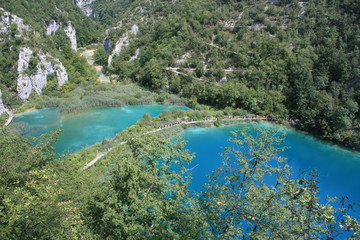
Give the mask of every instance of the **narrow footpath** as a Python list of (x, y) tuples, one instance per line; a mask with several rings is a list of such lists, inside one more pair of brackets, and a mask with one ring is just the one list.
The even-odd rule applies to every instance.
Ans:
[[(140, 137), (157, 132), (177, 126), (182, 125), (188, 125), (193, 124), (210, 122), (214, 122), (218, 120), (217, 118), (210, 118), (212, 119), (208, 119), (196, 121), (181, 121), (173, 123), (166, 124), (157, 129), (149, 131), (138, 136), (130, 138), (124, 141), (119, 143), (119, 145), (123, 145), (127, 143), (127, 142), (135, 139), (136, 138)], [(257, 116), (249, 117), (238, 117), (232, 118), (218, 119), (221, 120), (244, 121), (255, 120), (267, 120), (267, 117), (260, 117), (256, 115)], [(84, 170), (90, 167), (96, 163), (99, 160), (109, 153), (114, 148), (109, 148), (106, 152), (102, 153), (98, 153), (96, 157), (90, 162), (85, 165), (82, 169)]]
[(14, 117), (14, 110), (10, 110), (6, 109), (6, 113), (7, 113), (9, 117), (8, 118), (4, 125), (4, 126), (8, 126), (12, 121)]

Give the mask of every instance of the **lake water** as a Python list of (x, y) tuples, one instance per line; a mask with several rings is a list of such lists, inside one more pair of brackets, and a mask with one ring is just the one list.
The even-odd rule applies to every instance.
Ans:
[[(37, 136), (61, 128), (63, 132), (55, 146), (56, 152), (61, 153), (66, 151), (75, 152), (102, 140), (110, 137), (136, 123), (146, 112), (155, 117), (165, 110), (171, 110), (175, 108), (184, 109), (189, 109), (181, 106), (145, 105), (143, 106), (128, 106), (120, 108), (98, 108), (74, 115), (61, 115), (56, 108), (50, 108), (38, 110), (16, 116), (12, 124), (26, 122), (30, 127), (24, 135)], [(321, 142), (303, 133), (291, 130), (285, 130), (287, 135), (282, 145), (290, 147), (281, 155), (287, 158), (295, 173), (295, 178), (299, 173), (299, 169), (317, 169), (320, 181), (319, 185), (321, 192), (320, 197), (324, 203), (326, 195), (342, 197), (348, 196), (353, 201), (360, 203), (360, 154)], [(197, 154), (192, 164), (193, 182), (190, 188), (194, 190), (200, 190), (202, 184), (207, 181), (207, 175), (222, 163), (219, 154), (225, 146), (229, 146), (227, 140), (231, 135), (231, 131), (243, 128), (245, 126), (255, 126), (254, 124), (242, 124), (211, 128), (190, 128), (183, 131), (184, 139), (188, 141), (187, 148)], [(264, 123), (255, 125), (265, 127), (274, 127), (268, 123)]]
[(65, 115), (60, 114), (57, 108), (47, 108), (33, 111), (18, 115), (13, 120), (12, 124), (21, 123), (26, 123), (29, 127), (21, 134), (28, 136), (37, 136), (58, 129), (63, 129), (63, 134), (59, 137), (59, 141), (54, 145), (56, 153), (72, 152), (76, 152), (89, 146), (101, 141), (105, 138), (110, 138), (115, 136), (119, 132), (135, 124), (145, 113), (149, 113), (153, 117), (157, 116), (165, 110), (179, 109), (188, 110), (189, 108), (182, 106), (148, 105), (132, 105), (119, 108), (112, 108), (106, 107), (93, 109), (88, 111), (75, 114)]
[[(338, 147), (324, 143), (310, 136), (297, 131), (286, 129), (286, 136), (283, 145), (290, 147), (282, 153), (281, 156), (288, 158), (289, 165), (293, 168), (294, 177), (298, 176), (301, 169), (310, 170), (317, 169), (319, 177), (320, 197), (325, 204), (327, 195), (334, 197), (334, 196), (343, 197), (347, 196), (353, 201), (360, 203), (360, 154), (356, 152), (348, 151)], [(195, 127), (187, 129), (183, 131), (184, 139), (188, 141), (187, 148), (196, 153), (196, 156), (191, 166), (194, 167), (193, 171), (193, 182), (190, 189), (197, 190), (202, 190), (201, 185), (208, 180), (206, 175), (221, 165), (221, 158), (219, 153), (223, 152), (223, 148), (232, 145), (226, 140), (232, 136), (231, 132), (242, 128), (245, 126), (255, 126), (254, 124), (241, 124), (239, 125), (233, 125), (216, 128), (199, 128)], [(255, 125), (263, 127), (274, 127), (267, 123)], [(355, 214), (359, 217), (359, 211)]]

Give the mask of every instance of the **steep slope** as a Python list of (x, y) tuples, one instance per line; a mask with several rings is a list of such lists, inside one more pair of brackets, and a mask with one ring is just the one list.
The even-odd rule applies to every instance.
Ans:
[(64, 84), (68, 82), (66, 89), (71, 89), (73, 85), (85, 81), (89, 81), (94, 78), (92, 70), (80, 56), (76, 53), (78, 45), (82, 46), (91, 42), (97, 41), (99, 35), (98, 26), (81, 12), (71, 0), (58, 2), (52, 1), (37, 1), (35, 2), (22, 0), (16, 1), (0, 1), (0, 49), (1, 53), (0, 58), (0, 89), (2, 92), (2, 98), (1, 102), (6, 108), (13, 108), (18, 106), (34, 94), (41, 94), (46, 87), (48, 93), (55, 93), (59, 91)]
[[(343, 2), (327, 1), (247, 1), (184, 0), (180, 1), (134, 1), (122, 16), (112, 21), (112, 28), (107, 30), (104, 45), (107, 54), (100, 50), (97, 55), (97, 61), (105, 66), (108, 72), (118, 74), (119, 81), (130, 80), (154, 89), (164, 89), (191, 98), (195, 102), (204, 103), (224, 108), (228, 106), (247, 109), (259, 114), (270, 114), (274, 116), (297, 119), (301, 120), (300, 127), (334, 141), (345, 142), (355, 148), (360, 148), (359, 131), (360, 74), (359, 69), (360, 61), (359, 48), (360, 44), (359, 7), (355, 0), (348, 0)], [(135, 24), (138, 28), (138, 35), (127, 34)]]

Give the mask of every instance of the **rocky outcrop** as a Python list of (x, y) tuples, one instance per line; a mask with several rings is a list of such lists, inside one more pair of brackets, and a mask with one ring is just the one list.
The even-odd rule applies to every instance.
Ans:
[(83, 11), (86, 16), (91, 16), (93, 14), (92, 3), (96, 1), (97, 0), (74, 0), (74, 3)]
[(137, 59), (140, 51), (140, 48), (137, 48), (135, 52), (135, 55), (130, 58), (129, 61), (130, 62), (131, 62)]
[(137, 25), (133, 25), (130, 31), (127, 32), (123, 34), (121, 38), (118, 40), (112, 53), (109, 57), (108, 60), (108, 66), (110, 66), (112, 65), (112, 61), (114, 57), (120, 54), (123, 48), (129, 45), (129, 38), (130, 34), (135, 35), (139, 34), (138, 33), (139, 29)]
[(134, 35), (137, 35), (139, 30), (138, 26), (135, 24), (134, 24), (131, 29), (131, 33)]
[(33, 56), (33, 51), (29, 48), (22, 48), (19, 53), (18, 68), (17, 89), (19, 97), (23, 100), (27, 100), (33, 90), (38, 94), (40, 94), (47, 83), (47, 76), (50, 74), (55, 74), (57, 78), (59, 86), (62, 86), (68, 80), (68, 76), (66, 70), (60, 61), (48, 54), (39, 53), (38, 56), (39, 60), (36, 66), (36, 71), (34, 75), (29, 75), (26, 70), (28, 70), (30, 60)]
[[(63, 28), (66, 34), (69, 38), (71, 43), (71, 49), (75, 51), (77, 51), (77, 46), (76, 31), (74, 27), (72, 25), (71, 21), (69, 21), (67, 26)], [(47, 26), (46, 33), (47, 37), (48, 36), (54, 33), (60, 29), (61, 27), (62, 29), (62, 25), (61, 23), (57, 23), (55, 20), (51, 20), (53, 21)]]
[(127, 31), (117, 42), (114, 49), (112, 54), (109, 56), (108, 61), (108, 66), (111, 66), (112, 64), (113, 57), (119, 55), (123, 48), (129, 45), (128, 37), (129, 33)]
[(32, 87), (30, 78), (27, 74), (23, 73), (28, 69), (30, 60), (32, 56), (33, 53), (31, 49), (27, 48), (22, 48), (19, 53), (18, 66), (17, 73), (18, 71), (17, 88), (18, 94), (20, 98), (24, 100), (28, 98), (30, 95)]
[(71, 21), (69, 21), (67, 27), (64, 28), (64, 30), (66, 34), (69, 38), (71, 43), (71, 49), (74, 49), (72, 50), (77, 51), (77, 47), (76, 32), (75, 28), (73, 28)]
[(2, 99), (2, 94), (0, 89), (0, 115), (4, 113), (5, 111), (6, 113), (6, 109), (7, 110), (3, 104)]
[(106, 29), (105, 32), (105, 37), (102, 42), (105, 50), (107, 52), (111, 52), (112, 50), (112, 42), (110, 38), (109, 40), (110, 35), (110, 31), (113, 30), (120, 29), (123, 25), (122, 21), (119, 21), (116, 25), (116, 26), (109, 29)]
[(51, 20), (53, 21), (47, 26), (46, 33), (47, 37), (48, 36), (54, 33), (60, 29), (61, 25), (62, 24), (58, 24), (55, 20)]
[(13, 15), (6, 11), (2, 8), (0, 8), (0, 33), (7, 33), (12, 24), (16, 24), (18, 34), (20, 34), (17, 36), (20, 36), (26, 32), (30, 32), (32, 30), (30, 26), (25, 24), (24, 23), (23, 19), (15, 15)]

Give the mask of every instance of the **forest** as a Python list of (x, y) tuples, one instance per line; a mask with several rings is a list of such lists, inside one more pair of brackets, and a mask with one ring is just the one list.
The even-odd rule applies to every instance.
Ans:
[[(259, 114), (269, 114), (277, 117), (298, 119), (302, 122), (298, 127), (324, 139), (339, 143), (353, 149), (360, 149), (359, 120), (359, 89), (360, 85), (359, 56), (360, 32), (359, 23), (360, 8), (356, 1), (278, 1), (277, 5), (263, 1), (218, 1), (212, 0), (190, 1), (184, 0), (171, 4), (154, 0), (150, 3), (136, 2), (124, 13), (121, 19), (123, 26), (119, 29), (114, 26), (114, 21), (108, 37), (114, 48), (117, 38), (122, 36), (126, 27), (130, 28), (133, 23), (139, 24), (139, 34), (131, 38), (130, 42), (113, 60), (109, 67), (107, 58), (111, 52), (100, 48), (96, 55), (96, 61), (107, 69), (107, 73), (116, 73), (120, 82), (128, 81), (135, 82), (154, 90), (163, 89), (203, 104), (207, 104), (221, 109), (227, 107), (241, 108)], [(136, 49), (140, 50), (137, 59), (129, 61), (131, 57), (135, 55)], [(140, 9), (146, 9), (139, 15), (133, 14)]]
[[(187, 167), (194, 157), (194, 153), (189, 152), (179, 134), (183, 128), (145, 135), (143, 134), (170, 122), (213, 117), (220, 118), (250, 114), (269, 116), (281, 123), (290, 119), (297, 120), (295, 127), (321, 138), (355, 150), (360, 150), (360, 5), (357, 0), (280, 0), (276, 1), (224, 0), (97, 0), (91, 3), (93, 13), (88, 17), (70, 0), (0, 0), (0, 7), (20, 17), (32, 28), (21, 36), (14, 25), (10, 26), (9, 32), (0, 31), (0, 85), (2, 101), (10, 109), (57, 107), (64, 113), (74, 114), (96, 106), (122, 106), (130, 104), (186, 104), (194, 110), (166, 112), (155, 118), (146, 115), (134, 125), (108, 140), (74, 154), (55, 154), (53, 145), (61, 134), (61, 130), (37, 137), (21, 137), (12, 126), (0, 128), (0, 239), (227, 239), (359, 239), (360, 223), (353, 216), (353, 210), (358, 204), (350, 202), (346, 197), (319, 199), (318, 177), (314, 171), (294, 177), (286, 159), (281, 157), (283, 135), (278, 129), (234, 132), (222, 154), (222, 165), (212, 172), (202, 191), (190, 191), (191, 171)], [(45, 51), (58, 59), (65, 65), (70, 80), (60, 88), (56, 83), (54, 74), (47, 77), (48, 84), (40, 96), (33, 93), (25, 104), (17, 94), (16, 84), (19, 50), (27, 45), (37, 52)], [(63, 29), (46, 36), (46, 29), (53, 19), (62, 24), (72, 23), (77, 32), (76, 39), (80, 48), (98, 42), (94, 58), (115, 85), (96, 83), (95, 71), (78, 52), (72, 50), (70, 40)], [(106, 151), (112, 148), (111, 152), (96, 165), (88, 169), (82, 167), (96, 156), (97, 151)], [(34, 56), (29, 63), (28, 73), (32, 75), (39, 60)], [(271, 186), (265, 179), (270, 175), (277, 182)], [(121, 52), (113, 52), (122, 41)], [(222, 120), (216, 120), (214, 126), (223, 125)], [(131, 33), (135, 25), (138, 33)], [(118, 144), (126, 139), (126, 144)], [(0, 9), (0, 21), (3, 13)]]
[[(83, 169), (84, 161), (93, 153), (91, 148), (66, 157), (55, 155), (51, 146), (61, 132), (56, 132), (31, 139), (11, 134), (12, 129), (2, 129), (0, 136), (0, 179), (1, 183), (0, 206), (1, 239), (271, 239), (291, 239), (296, 238), (319, 239), (340, 239), (345, 238), (356, 239), (360, 228), (360, 224), (351, 214), (354, 205), (345, 198), (331, 199), (325, 204), (320, 202), (317, 196), (319, 192), (316, 173), (311, 172), (294, 179), (290, 174), (290, 169), (285, 159), (279, 156), (283, 148), (280, 146), (283, 136), (277, 129), (267, 131), (259, 129), (251, 134), (247, 130), (235, 132), (230, 140), (233, 145), (224, 149), (222, 165), (212, 173), (209, 182), (204, 185), (204, 190), (196, 192), (187, 190), (191, 180), (191, 169), (186, 168), (194, 155), (184, 148), (185, 144), (180, 137), (172, 137), (177, 132), (168, 132), (145, 135), (135, 138), (122, 145), (116, 143), (124, 139), (138, 135), (165, 122), (197, 115), (201, 116), (201, 112), (179, 110), (164, 113), (157, 118), (146, 116), (135, 125), (117, 135), (115, 139), (93, 147), (107, 148), (112, 147), (111, 153), (97, 165), (87, 169)], [(278, 181), (275, 186), (269, 185), (265, 177), (270, 174)], [(336, 201), (340, 207), (333, 207)]]

